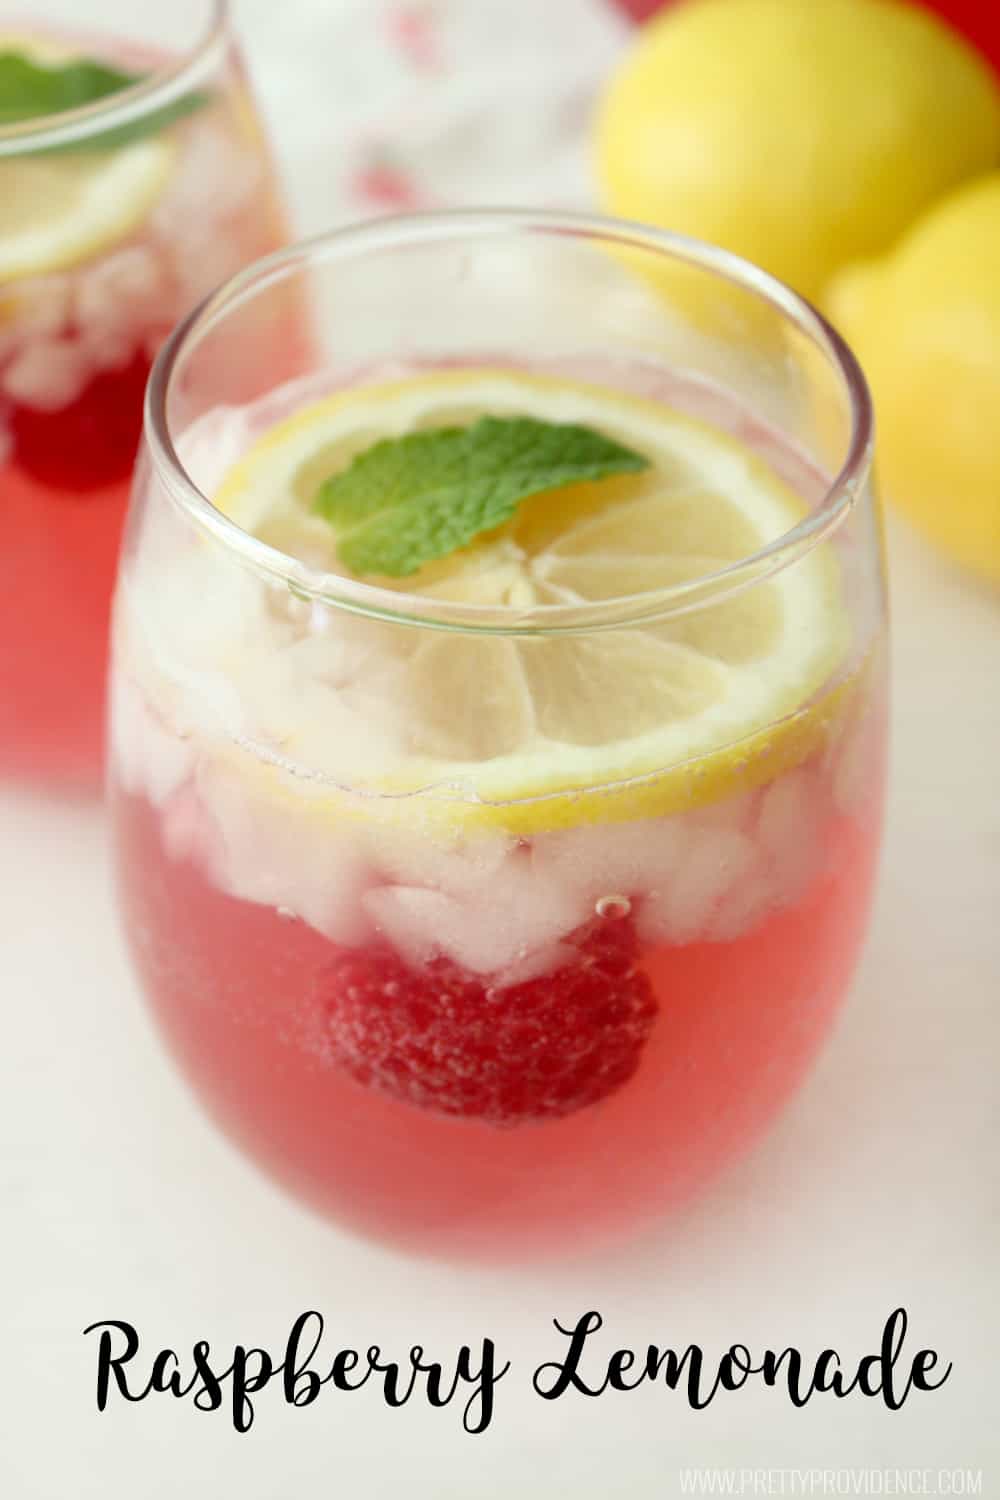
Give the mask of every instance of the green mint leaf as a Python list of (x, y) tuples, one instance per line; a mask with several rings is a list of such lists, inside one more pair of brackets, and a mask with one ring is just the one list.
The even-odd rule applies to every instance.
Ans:
[(315, 508), (338, 531), (338, 557), (354, 573), (403, 577), (468, 545), (476, 536), (509, 520), (523, 499), (545, 490), (649, 468), (649, 460), (586, 426), (546, 423), (527, 417), (501, 418), (484, 416), (468, 427), (439, 428), (380, 441), (354, 459), (350, 467), (326, 480), (316, 496)]
[[(80, 108), (100, 101), (141, 81), (144, 75), (127, 73), (96, 61), (82, 59), (51, 66), (36, 62), (17, 52), (0, 52), (0, 128)], [(79, 142), (48, 149), (54, 151), (114, 149), (161, 130), (174, 121), (202, 107), (208, 100), (203, 93), (190, 93), (125, 124), (95, 134), (88, 132)]]

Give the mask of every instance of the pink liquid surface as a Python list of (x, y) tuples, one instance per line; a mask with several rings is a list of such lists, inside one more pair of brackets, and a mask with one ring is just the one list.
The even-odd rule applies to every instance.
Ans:
[(831, 1025), (855, 965), (868, 914), (879, 831), (880, 772), (874, 771), (863, 818), (836, 816), (826, 827), (824, 866), (796, 900), (732, 942), (694, 942), (648, 948), (639, 957), (659, 1010), (636, 1073), (606, 1099), (563, 1118), (502, 1127), (421, 1109), (356, 1082), (314, 1045), (322, 1020), (324, 978), (337, 948), (319, 932), (270, 908), (222, 894), (192, 861), (171, 856), (164, 844), (160, 814), (143, 798), (116, 789), (112, 805), (126, 926), (139, 972), (167, 1041), (206, 1105), (235, 1142), (313, 1207), (359, 1230), (427, 1252), (502, 1255), (625, 1234), (682, 1203), (753, 1142), (799, 1084)]

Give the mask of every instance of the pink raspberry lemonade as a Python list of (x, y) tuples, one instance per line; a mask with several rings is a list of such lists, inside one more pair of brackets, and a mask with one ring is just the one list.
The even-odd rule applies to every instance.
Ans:
[[(0, 596), (0, 772), (19, 777), (96, 785), (101, 771), (105, 673), (110, 607), (119, 540), (139, 438), (146, 381), (155, 352), (174, 323), (221, 279), (282, 242), (283, 226), (271, 166), (220, 5), (178, 5), (178, 19), (198, 9), (202, 41), (187, 53), (44, 24), (44, 4), (28, 30), (0, 22), (0, 501), (4, 517), (4, 587)], [(255, 358), (272, 372), (290, 332), (286, 326), (259, 330)]]
[[(226, 318), (307, 282), (324, 319), (311, 371), (247, 401), (224, 360), (202, 379), (207, 344), (195, 320), (158, 362), (115, 614), (111, 752), (113, 816), (125, 925), (140, 977), (168, 1043), (203, 1101), (235, 1142), (303, 1199), (341, 1224), (436, 1255), (511, 1255), (623, 1236), (686, 1202), (751, 1145), (804, 1078), (845, 997), (868, 919), (880, 827), (884, 753), (884, 632), (877, 516), (866, 480), (870, 445), (868, 397), (850, 353), (812, 311), (766, 277), (710, 250), (594, 220), (481, 214), (394, 221), (332, 237), (240, 278), (213, 303), (214, 339), (225, 339)], [(726, 342), (702, 310), (725, 271)]]

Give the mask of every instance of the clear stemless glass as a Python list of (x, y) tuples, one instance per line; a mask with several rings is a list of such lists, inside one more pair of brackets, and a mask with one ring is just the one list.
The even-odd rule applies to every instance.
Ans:
[[(0, 771), (16, 777), (100, 786), (109, 607), (131, 473), (141, 432), (143, 396), (154, 353), (177, 321), (218, 282), (286, 240), (272, 167), (222, 0), (179, 0), (154, 8), (97, 0), (82, 14), (78, 0), (36, 0), (27, 16), (0, 16), (0, 506), (4, 516), (3, 587), (0, 591)], [(262, 332), (257, 358), (275, 357)]]
[[(166, 1039), (214, 1117), (268, 1171), (333, 1219), (435, 1253), (516, 1253), (625, 1233), (685, 1201), (756, 1139), (807, 1073), (848, 987), (868, 918), (880, 828), (885, 740), (885, 617), (879, 520), (869, 481), (872, 432), (868, 393), (853, 356), (817, 313), (776, 281), (723, 251), (640, 227), (569, 215), (485, 211), (379, 221), (278, 253), (233, 279), (174, 334), (155, 365), (114, 619), (111, 792), (124, 921), (138, 970)], [(329, 480), (378, 439), (471, 425), (484, 415), (590, 428), (644, 453), (648, 470), (546, 490), (466, 548), (406, 575), (356, 576), (312, 503)], [(291, 383), (256, 357), (256, 330), (293, 297), (313, 306), (314, 342)], [(374, 509), (419, 492), (414, 448)], [(242, 380), (247, 366), (264, 377), (250, 401)]]

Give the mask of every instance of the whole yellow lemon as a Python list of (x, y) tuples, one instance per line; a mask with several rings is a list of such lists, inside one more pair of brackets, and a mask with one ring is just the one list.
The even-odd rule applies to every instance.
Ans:
[(596, 164), (603, 197), (611, 212), (707, 239), (752, 259), (809, 297), (816, 297), (834, 270), (846, 262), (880, 253), (930, 202), (1000, 159), (1000, 89), (986, 63), (940, 19), (904, 0), (684, 0), (646, 27), (607, 89), (596, 120)]
[(924, 216), (882, 261), (843, 270), (833, 281), (826, 299), (827, 309), (855, 347), (873, 387), (877, 426), (877, 464), (883, 491), (939, 548), (988, 579), (1000, 584), (1000, 170), (958, 189)]

